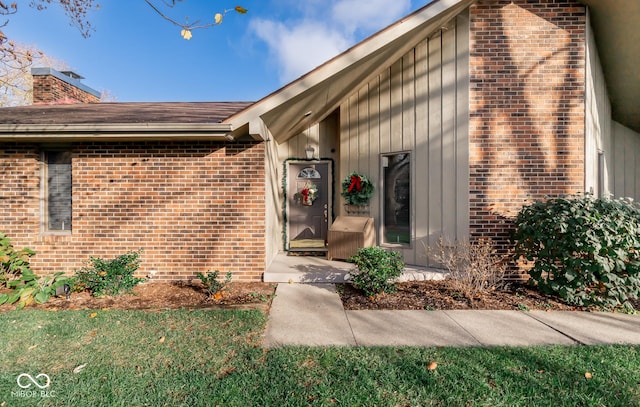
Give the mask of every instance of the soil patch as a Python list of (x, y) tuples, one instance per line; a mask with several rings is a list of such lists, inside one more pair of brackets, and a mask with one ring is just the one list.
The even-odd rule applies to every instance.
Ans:
[[(387, 294), (382, 294), (372, 297), (367, 297), (360, 291), (347, 284), (339, 285), (338, 290), (346, 310), (365, 310), (369, 309), (386, 310), (466, 310), (470, 309), (483, 310), (530, 310), (561, 311), (574, 310), (586, 311), (590, 308), (571, 306), (553, 297), (547, 296), (521, 284), (512, 284), (504, 290), (493, 290), (471, 297), (467, 297), (453, 287), (449, 280), (434, 280), (430, 281), (408, 282), (398, 283), (398, 292)], [(640, 309), (640, 302), (636, 300), (633, 304), (636, 309)]]
[[(552, 311), (567, 310), (586, 311), (590, 308), (571, 306), (553, 297), (542, 294), (522, 284), (513, 284), (503, 290), (494, 290), (471, 297), (466, 297), (453, 287), (449, 280), (433, 280), (431, 281), (408, 282), (398, 283), (398, 292), (368, 297), (348, 284), (337, 284), (338, 290), (345, 309), (350, 310), (459, 310), (472, 309), (495, 310), (543, 310)], [(195, 280), (190, 282), (183, 281), (170, 283), (148, 282), (136, 286), (131, 293), (117, 296), (94, 297), (88, 292), (72, 293), (69, 301), (62, 297), (51, 298), (46, 304), (30, 304), (28, 308), (52, 310), (81, 309), (122, 309), (141, 310), (195, 308), (214, 308), (259, 309), (267, 313), (275, 293), (276, 284), (259, 282), (251, 283), (229, 283), (222, 296), (209, 297), (201, 283)], [(15, 304), (5, 304), (0, 307), (0, 312), (15, 310)], [(640, 300), (632, 302), (636, 310), (640, 310)]]
[[(276, 284), (258, 282), (254, 283), (230, 283), (224, 291), (221, 297), (209, 297), (201, 283), (195, 282), (173, 282), (169, 283), (149, 282), (138, 285), (130, 293), (117, 296), (110, 296), (94, 297), (88, 292), (72, 293), (69, 300), (63, 297), (52, 298), (44, 304), (32, 304), (27, 307), (50, 310), (75, 309), (125, 309), (138, 310), (161, 309), (200, 308), (226, 308), (259, 309), (267, 311), (275, 292)], [(0, 306), (0, 311), (7, 311), (15, 309), (15, 304), (10, 305), (6, 304)]]

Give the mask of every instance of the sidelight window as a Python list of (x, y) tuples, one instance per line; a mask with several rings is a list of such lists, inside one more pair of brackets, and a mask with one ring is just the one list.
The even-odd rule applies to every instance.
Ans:
[(395, 153), (382, 156), (383, 180), (383, 243), (407, 245), (411, 244), (411, 181), (410, 177), (411, 169), (411, 158), (409, 153)]

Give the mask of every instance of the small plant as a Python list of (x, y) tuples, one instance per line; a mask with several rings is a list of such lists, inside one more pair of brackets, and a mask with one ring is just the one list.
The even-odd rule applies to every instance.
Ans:
[(368, 247), (359, 249), (356, 254), (349, 259), (350, 262), (355, 263), (358, 269), (351, 274), (351, 282), (354, 287), (363, 291), (368, 296), (374, 296), (381, 293), (386, 293), (395, 292), (397, 288), (395, 280), (402, 274), (405, 264), (400, 253), (396, 251), (388, 251), (378, 246), (373, 247)]
[(608, 308), (618, 307), (633, 308), (629, 300), (637, 299), (640, 294), (640, 210), (628, 200), (595, 198), (588, 195), (565, 198), (556, 198), (523, 207), (515, 219), (516, 230), (514, 234), (516, 255), (534, 263), (529, 272), (532, 282), (543, 292), (555, 295), (572, 304), (581, 306), (592, 305)]
[(453, 245), (446, 243), (443, 238), (439, 238), (437, 250), (426, 248), (426, 254), (442, 265), (449, 273), (448, 278), (452, 281), (455, 288), (468, 298), (473, 298), (475, 294), (497, 288), (503, 285), (503, 277), (505, 272), (504, 257), (498, 254), (494, 244), (490, 239), (482, 239), (472, 242), (457, 243)]
[(8, 303), (10, 304), (17, 303), (16, 308), (21, 309), (33, 303), (44, 303), (48, 301), (51, 296), (55, 296), (58, 288), (70, 282), (69, 278), (64, 276), (62, 272), (58, 272), (49, 277), (40, 277), (34, 274), (30, 269), (26, 269), (19, 278), (8, 282), (7, 286), (13, 290), (9, 293), (0, 294), (0, 304)]
[(39, 277), (31, 270), (29, 260), (35, 253), (32, 249), (24, 248), (20, 250), (15, 250), (9, 238), (0, 232), (0, 285), (10, 289), (10, 293), (4, 293), (0, 294), (0, 304), (8, 303), (11, 304), (16, 303), (16, 308), (21, 309), (35, 302), (42, 303), (48, 301), (51, 296), (56, 294), (56, 289), (67, 283), (69, 279), (59, 272), (50, 277)]
[(231, 281), (232, 277), (232, 273), (230, 271), (226, 273), (225, 279), (222, 281), (220, 281), (219, 276), (219, 271), (215, 270), (214, 272), (209, 272), (205, 275), (198, 271), (197, 276), (204, 286), (209, 296), (209, 297), (213, 297), (217, 294), (221, 294), (222, 292)]
[(19, 279), (23, 273), (30, 271), (30, 266), (29, 259), (36, 253), (27, 247), (20, 250), (15, 250), (10, 239), (0, 232), (0, 285), (7, 287), (9, 282)]
[(140, 262), (139, 258), (141, 251), (130, 251), (111, 260), (105, 260), (95, 257), (90, 257), (90, 264), (77, 271), (76, 272), (76, 287), (90, 290), (94, 296), (109, 295), (116, 295), (122, 292), (129, 292), (138, 284), (146, 280), (132, 275), (137, 271)]
[(257, 300), (261, 302), (268, 302), (276, 295), (274, 294), (269, 295), (252, 292), (248, 294), (249, 296), (250, 297)]

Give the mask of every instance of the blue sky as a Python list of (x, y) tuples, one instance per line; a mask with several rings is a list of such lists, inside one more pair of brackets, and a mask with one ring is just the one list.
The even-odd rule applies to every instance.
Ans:
[[(155, 14), (143, 0), (102, 0), (99, 10), (92, 12), (89, 18), (94, 28), (90, 38), (84, 39), (77, 28), (72, 27), (61, 9), (53, 5), (41, 12), (29, 7), (26, 1), (20, 2), (18, 13), (10, 17), (4, 32), (11, 39), (19, 43), (36, 47), (52, 57), (65, 62), (72, 70), (85, 77), (83, 83), (99, 91), (107, 91), (119, 102), (142, 101), (252, 101), (260, 99), (375, 32), (425, 5), (430, 0), (239, 0), (233, 3), (222, 0), (183, 0), (174, 9), (163, 9), (177, 20), (212, 20), (215, 13), (239, 4), (250, 10), (246, 15), (229, 12), (221, 25), (193, 32), (193, 38), (188, 41), (181, 38), (180, 29)], [(163, 0), (155, 0), (160, 6)]]

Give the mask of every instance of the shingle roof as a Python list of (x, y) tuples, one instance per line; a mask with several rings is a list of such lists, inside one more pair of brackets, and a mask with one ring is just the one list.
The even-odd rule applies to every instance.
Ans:
[(59, 105), (37, 105), (17, 107), (0, 108), (0, 125), (5, 124), (38, 124), (42, 125), (53, 124), (112, 124), (149, 123), (218, 123), (249, 106), (253, 102), (128, 102), (124, 103), (63, 104)]

